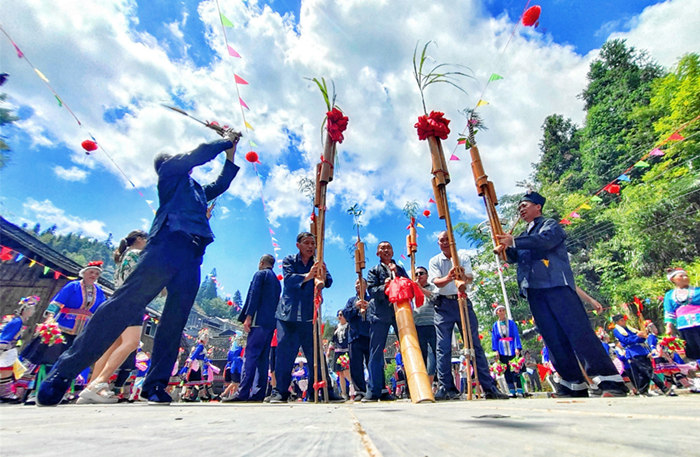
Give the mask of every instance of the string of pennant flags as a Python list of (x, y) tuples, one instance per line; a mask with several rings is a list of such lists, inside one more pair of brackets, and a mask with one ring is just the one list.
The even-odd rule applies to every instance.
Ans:
[[(250, 137), (251, 132), (255, 130), (246, 118), (246, 111), (250, 111), (250, 107), (243, 99), (241, 95), (240, 86), (249, 85), (248, 81), (234, 71), (234, 79), (238, 101), (244, 126), (248, 140), (249, 149), (245, 156), (246, 160), (252, 164), (260, 186), (260, 196), (264, 214), (267, 221), (271, 244), (272, 244), (277, 267), (281, 269), (281, 261), (278, 257), (281, 248), (272, 228), (272, 223), (269, 216), (264, 193), (264, 180), (257, 166), (260, 162), (258, 153), (252, 149), (259, 147)], [(234, 49), (229, 42), (226, 30), (234, 28), (233, 22), (226, 17), (221, 11), (219, 1), (216, 0), (217, 11), (219, 15), (223, 35), (227, 53), (232, 58), (242, 59), (241, 54)]]
[(647, 160), (651, 157), (663, 157), (666, 153), (660, 148), (671, 142), (679, 143), (686, 139), (681, 133), (684, 129), (700, 119), (700, 115), (695, 118), (683, 124), (677, 128), (665, 139), (644, 154), (630, 166), (620, 175), (603, 186), (591, 196), (558, 222), (563, 225), (571, 225), (574, 219), (581, 219), (583, 210), (592, 210), (592, 204), (599, 203), (604, 200), (599, 196), (604, 193), (613, 194), (620, 194), (622, 187), (622, 183), (631, 182), (630, 172), (634, 169), (647, 169), (651, 166)]
[(73, 276), (69, 276), (34, 259), (25, 256), (18, 251), (6, 246), (0, 246), (0, 261), (5, 262), (13, 261), (18, 263), (25, 259), (29, 261), (28, 268), (32, 268), (38, 265), (43, 268), (43, 275), (47, 275), (52, 272), (54, 280), (59, 280), (62, 275), (69, 280), (77, 280), (78, 278)]
[(68, 105), (63, 98), (52, 85), (46, 75), (36, 67), (3, 27), (0, 24), (0, 30), (7, 38), (11, 43), (14, 48), (19, 59), (23, 59), (49, 90), (54, 97), (59, 107), (65, 108), (76, 122), (80, 128), (85, 130), (90, 139), (82, 142), (81, 144), (87, 155), (98, 149), (98, 145), (105, 156), (114, 166), (124, 178), (146, 203), (155, 215), (156, 211), (152, 204), (153, 202), (147, 199), (130, 178), (113, 158), (111, 155), (84, 124), (72, 109)]
[[(85, 130), (89, 139), (82, 142), (81, 145), (87, 156), (99, 149), (143, 200), (154, 214), (156, 213), (153, 200), (149, 200), (120, 166), (105, 147), (86, 126), (85, 124), (51, 83), (49, 78), (36, 66), (32, 62), (27, 55), (0, 24), (0, 29), (13, 46), (19, 59), (23, 59), (51, 93), (60, 107), (65, 108), (80, 128)], [(260, 163), (257, 153), (252, 149), (258, 146), (251, 138), (251, 133), (255, 130), (246, 118), (245, 110), (251, 110), (241, 96), (240, 86), (250, 84), (244, 78), (234, 72), (234, 79), (238, 101), (250, 149), (245, 156), (246, 160), (252, 163), (260, 183), (262, 203), (268, 225), (272, 226), (268, 215), (263, 192), (264, 181), (256, 166)], [(233, 58), (241, 58), (241, 55), (230, 45), (225, 29), (234, 27), (233, 23), (221, 13), (218, 1), (216, 2), (228, 55)], [(275, 251), (275, 258), (281, 249), (277, 240), (271, 240)], [(272, 230), (270, 227), (271, 237), (274, 238)]]

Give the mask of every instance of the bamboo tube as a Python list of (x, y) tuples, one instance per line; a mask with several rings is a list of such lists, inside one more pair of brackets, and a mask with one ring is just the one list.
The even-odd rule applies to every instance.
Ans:
[(411, 305), (409, 300), (402, 300), (394, 306), (400, 344), (411, 400), (414, 403), (427, 402), (425, 401), (434, 402), (434, 397), (421, 351), (415, 326)]

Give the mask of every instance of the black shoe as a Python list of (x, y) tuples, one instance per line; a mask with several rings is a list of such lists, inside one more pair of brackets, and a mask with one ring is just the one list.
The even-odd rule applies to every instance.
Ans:
[(140, 397), (145, 400), (151, 405), (169, 405), (172, 401), (171, 397), (165, 390), (162, 386), (155, 386), (149, 391), (141, 391)]
[(365, 394), (362, 392), (356, 392), (353, 398), (353, 401), (357, 402), (360, 401), (365, 398)]
[(590, 392), (591, 396), (604, 398), (621, 397), (626, 397), (628, 393), (620, 389), (591, 389)]
[(271, 404), (277, 404), (286, 402), (286, 401), (283, 397), (278, 391), (274, 390), (273, 390), (272, 394), (268, 397), (270, 399), (266, 399), (266, 402), (268, 402)]
[(435, 401), (444, 401), (448, 400), (448, 394), (447, 390), (443, 387), (441, 387), (435, 392), (434, 397)]
[(494, 391), (489, 391), (485, 393), (485, 399), (492, 400), (508, 400), (509, 396), (503, 393), (498, 390), (492, 390)]
[(369, 393), (362, 398), (361, 403), (365, 403), (378, 402), (379, 400), (379, 398), (374, 397)]
[(343, 403), (347, 400), (346, 399), (340, 396), (339, 396), (334, 392), (329, 392), (329, 402), (332, 403)]
[(397, 397), (392, 394), (387, 392), (383, 392), (380, 397), (379, 400), (382, 401), (395, 401)]
[(71, 383), (71, 380), (63, 377), (56, 371), (52, 370), (48, 377), (42, 382), (38, 391), (36, 401), (37, 405), (42, 406), (55, 406), (61, 402), (65, 394)]

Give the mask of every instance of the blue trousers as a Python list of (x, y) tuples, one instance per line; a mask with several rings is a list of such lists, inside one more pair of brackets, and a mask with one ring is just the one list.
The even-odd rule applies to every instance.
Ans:
[[(437, 373), (439, 386), (450, 392), (458, 392), (451, 369), (452, 346), (451, 345), (453, 332), (456, 325), (461, 335), (462, 331), (458, 300), (440, 296), (435, 311), (435, 324), (437, 339), (436, 353), (437, 357)], [(467, 308), (476, 359), (476, 368), (480, 384), (485, 392), (497, 391), (495, 381), (490, 377), (489, 365), (478, 337), (478, 320), (469, 301)]]
[(113, 296), (99, 307), (81, 335), (77, 337), (70, 349), (63, 353), (52, 369), (63, 377), (72, 379), (82, 370), (96, 361), (136, 317), (143, 314), (147, 305), (167, 286), (168, 294), (155, 337), (150, 367), (143, 386), (143, 393), (149, 392), (154, 386), (167, 386), (178, 352), (182, 333), (199, 287), (201, 266), (204, 247), (193, 243), (192, 238), (183, 232), (170, 232), (164, 229), (151, 239), (141, 254), (139, 262), (134, 270)]
[(369, 379), (368, 394), (373, 398), (379, 398), (383, 388), (386, 386), (384, 372), (384, 350), (388, 333), (391, 326), (394, 328), (394, 332), (398, 335), (396, 323), (395, 320), (389, 323), (381, 322), (372, 322), (370, 325), (370, 341), (369, 372)]
[(248, 334), (241, 380), (238, 392), (238, 397), (243, 400), (249, 400), (262, 401), (265, 395), (267, 387), (270, 345), (274, 332), (274, 328), (253, 327)]
[(570, 390), (586, 390), (588, 387), (578, 362), (580, 360), (589, 376), (603, 389), (616, 388), (625, 390), (622, 378), (618, 373), (610, 358), (601, 345), (590, 324), (584, 307), (575, 291), (571, 288), (563, 286), (545, 289), (527, 289), (527, 296), (530, 307), (540, 333), (549, 350), (550, 358), (562, 380), (561, 385)]
[(353, 341), (349, 343), (350, 369), (351, 377), (355, 387), (356, 392), (360, 392), (365, 393), (367, 389), (365, 378), (364, 369), (365, 363), (369, 368), (370, 362), (370, 338), (366, 336), (359, 336)]
[(276, 379), (277, 383), (276, 388), (285, 400), (289, 395), (289, 388), (291, 381), (291, 375), (300, 345), (307, 360), (307, 365), (309, 376), (309, 393), (313, 392), (312, 388), (314, 380), (313, 339), (313, 326), (311, 322), (291, 322), (278, 320), (277, 325), (277, 334), (278, 344), (276, 352), (275, 371)]
[(417, 334), (421, 351), (427, 370), (427, 374), (430, 376), (434, 376), (436, 372), (436, 349), (437, 339), (435, 325), (422, 325), (416, 327)]

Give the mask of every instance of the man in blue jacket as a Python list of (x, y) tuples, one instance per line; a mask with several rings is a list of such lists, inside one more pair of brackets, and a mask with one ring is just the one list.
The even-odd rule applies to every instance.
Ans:
[(263, 400), (266, 392), (270, 345), (276, 324), (275, 313), (278, 304), (281, 291), (281, 285), (273, 270), (275, 259), (272, 255), (266, 254), (261, 258), (258, 266), (259, 270), (253, 275), (244, 306), (238, 318), (248, 335), (245, 351), (245, 359), (242, 372), (242, 377), (238, 391), (233, 397), (225, 401), (246, 401), (259, 402)]
[(592, 395), (613, 396), (625, 396), (628, 389), (601, 345), (589, 323), (586, 312), (577, 292), (565, 244), (566, 234), (556, 220), (542, 217), (542, 208), (546, 199), (534, 191), (522, 197), (518, 207), (520, 216), (528, 225), (526, 231), (515, 237), (509, 234), (499, 235), (497, 252), (505, 251), (510, 262), (517, 262), (517, 277), (521, 295), (527, 298), (534, 318), (552, 358), (553, 363), (562, 380), (557, 392), (558, 397), (586, 397), (590, 394), (578, 360), (595, 384), (590, 391)]
[[(151, 365), (140, 395), (152, 404), (170, 404), (171, 398), (165, 391), (178, 353), (180, 338), (199, 287), (201, 263), (206, 246), (214, 240), (207, 216), (207, 203), (227, 190), (239, 169), (234, 163), (235, 151), (240, 134), (227, 129), (222, 140), (200, 145), (191, 152), (173, 156), (162, 154), (156, 157), (154, 163), (158, 178), (158, 192), (160, 205), (152, 225), (147, 246), (142, 252), (137, 266), (121, 287), (97, 311), (88, 325), (69, 350), (61, 356), (39, 389), (37, 399), (39, 406), (53, 406), (60, 402), (72, 379), (85, 368), (95, 362), (137, 316), (143, 315), (146, 305), (166, 287), (168, 294), (155, 338)], [(203, 187), (191, 177), (191, 170), (210, 161), (226, 151), (226, 160), (217, 181)]]
[[(307, 366), (310, 374), (309, 385), (312, 386), (314, 369), (313, 340), (314, 290), (330, 287), (332, 283), (332, 277), (323, 264), (315, 261), (316, 241), (314, 235), (308, 232), (302, 232), (297, 236), (296, 243), (299, 253), (284, 258), (283, 263), (284, 289), (276, 311), (278, 344), (276, 352), (275, 371), (277, 383), (269, 398), (269, 403), (279, 403), (288, 401), (292, 370), (300, 345), (307, 360)], [(328, 382), (330, 399), (337, 399), (332, 389), (332, 384)], [(325, 277), (325, 281), (316, 280), (317, 272), (321, 277)]]
[[(350, 371), (356, 394), (353, 400), (357, 401), (364, 397), (366, 393), (366, 385), (364, 371), (365, 364), (369, 367), (370, 343), (370, 324), (367, 314), (367, 308), (369, 297), (366, 291), (365, 297), (360, 298), (360, 279), (357, 279), (355, 285), (356, 294), (348, 300), (345, 307), (342, 312), (349, 325), (349, 343)], [(366, 281), (362, 279), (365, 284), (365, 290), (366, 290)]]

